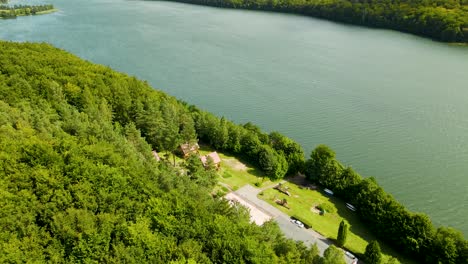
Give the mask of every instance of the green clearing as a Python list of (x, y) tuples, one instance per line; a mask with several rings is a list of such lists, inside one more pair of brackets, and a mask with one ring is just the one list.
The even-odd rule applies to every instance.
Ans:
[[(342, 219), (345, 219), (350, 225), (348, 236), (345, 246), (349, 251), (360, 254), (363, 254), (369, 241), (377, 239), (365, 227), (361, 222), (356, 214), (346, 208), (345, 203), (341, 200), (335, 197), (329, 197), (320, 191), (301, 188), (295, 184), (287, 182), (284, 186), (288, 186), (291, 197), (276, 190), (271, 188), (263, 191), (259, 198), (264, 200), (291, 216), (297, 216), (312, 224), (312, 228), (324, 236), (332, 240), (336, 240), (339, 225)], [(403, 263), (415, 263), (414, 261), (406, 259), (403, 256), (379, 240), (384, 256), (384, 263), (392, 256), (396, 257)], [(320, 215), (318, 210), (312, 210), (317, 206), (322, 204), (326, 207), (331, 208), (331, 212)], [(287, 199), (290, 209), (287, 209), (275, 203), (275, 199)]]
[[(272, 181), (265, 177), (263, 172), (246, 162), (238, 159), (238, 158), (228, 154), (217, 152), (221, 159), (221, 166), (218, 172), (219, 176), (219, 181), (222, 185), (227, 187), (232, 190), (236, 190), (241, 187), (247, 184), (258, 187), (263, 187), (272, 184)], [(205, 155), (215, 150), (213, 150), (205, 146), (201, 146), (200, 155)]]
[[(291, 216), (298, 216), (312, 224), (312, 228), (324, 236), (332, 240), (336, 239), (337, 233), (341, 220), (345, 219), (350, 225), (348, 236), (345, 248), (352, 252), (359, 254), (363, 254), (369, 241), (377, 239), (365, 227), (354, 213), (347, 209), (343, 201), (335, 197), (330, 197), (319, 191), (302, 188), (295, 184), (288, 182), (285, 184), (289, 189), (292, 196), (288, 196), (276, 190), (271, 188), (275, 183), (264, 177), (264, 173), (247, 162), (238, 159), (238, 158), (228, 154), (217, 152), (221, 159), (221, 166), (218, 172), (219, 178), (219, 184), (214, 188), (213, 193), (220, 192), (224, 194), (231, 190), (235, 190), (247, 184), (261, 188), (270, 187), (262, 192), (259, 198), (264, 200)], [(417, 263), (406, 258), (379, 240), (384, 255), (383, 259), (384, 263), (392, 256), (396, 257), (403, 263)], [(313, 213), (312, 208), (319, 205), (332, 209), (323, 216), (316, 211)], [(290, 209), (289, 210), (275, 203), (275, 199), (287, 199)], [(208, 154), (214, 150), (206, 146), (202, 145), (199, 151), (200, 156)], [(177, 157), (176, 164), (184, 160)]]

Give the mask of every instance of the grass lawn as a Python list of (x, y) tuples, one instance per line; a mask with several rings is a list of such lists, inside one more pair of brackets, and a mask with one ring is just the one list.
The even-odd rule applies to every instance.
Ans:
[[(263, 191), (263, 195), (259, 195), (259, 198), (264, 200), (291, 216), (295, 215), (299, 216), (312, 224), (312, 228), (326, 237), (335, 240), (337, 235), (338, 228), (342, 218), (349, 223), (350, 227), (347, 240), (345, 247), (352, 252), (363, 254), (367, 245), (368, 241), (375, 240), (375, 238), (365, 227), (360, 221), (355, 213), (347, 209), (344, 202), (334, 197), (330, 197), (319, 191), (313, 190), (302, 189), (298, 186), (292, 183), (286, 183), (285, 186), (289, 187), (290, 197), (274, 189), (268, 189)], [(393, 256), (399, 259), (403, 263), (416, 263), (405, 258), (395, 251), (379, 241), (381, 247), (384, 254), (384, 263), (388, 260), (389, 256)], [(331, 209), (330, 212), (325, 213), (323, 216), (311, 209), (320, 204), (323, 204)], [(287, 199), (288, 204), (291, 209), (287, 209), (275, 203), (275, 199)]]
[[(217, 152), (221, 159), (221, 166), (218, 172), (219, 178), (219, 182), (223, 185), (228, 187), (232, 190), (236, 190), (241, 187), (247, 184), (258, 187), (267, 186), (272, 183), (268, 178), (264, 177), (264, 174), (258, 169), (244, 161), (242, 161), (235, 157), (227, 154)], [(208, 148), (204, 146), (201, 146), (200, 155), (204, 155), (208, 154), (214, 150)], [(258, 186), (256, 185), (261, 184)]]

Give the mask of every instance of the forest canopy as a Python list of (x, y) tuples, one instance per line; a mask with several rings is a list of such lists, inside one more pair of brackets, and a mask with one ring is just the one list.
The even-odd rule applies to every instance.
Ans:
[(294, 13), (327, 19), (333, 21), (380, 28), (384, 28), (397, 30), (431, 38), (436, 40), (448, 42), (468, 42), (468, 0), (462, 0), (348, 0), (226, 0), (167, 0), (172, 1), (220, 7), (259, 10)]
[[(201, 163), (190, 163), (188, 177), (183, 175), (168, 162), (158, 162), (152, 157), (151, 149), (171, 152), (175, 145), (186, 140), (197, 140), (192, 113), (197, 118), (210, 120), (211, 116), (190, 107), (136, 79), (99, 65), (92, 64), (47, 44), (13, 43), (0, 41), (0, 263), (50, 262), (85, 263), (93, 262), (104, 263), (319, 263), (318, 249), (285, 238), (274, 222), (268, 222), (260, 227), (250, 223), (249, 212), (241, 206), (231, 206), (224, 200), (208, 195), (213, 182), (205, 179), (211, 174), (196, 167)], [(271, 148), (281, 149), (283, 143), (289, 145), (288, 139), (275, 135)], [(219, 140), (220, 147), (238, 149), (240, 137), (234, 142)], [(259, 142), (272, 142), (269, 137), (258, 131), (250, 137)], [(238, 127), (240, 135), (255, 128), (242, 128)], [(295, 160), (288, 150), (284, 150), (286, 159)], [(218, 121), (230, 126), (231, 122)], [(267, 150), (275, 155), (280, 152)], [(205, 139), (214, 140), (208, 134)]]

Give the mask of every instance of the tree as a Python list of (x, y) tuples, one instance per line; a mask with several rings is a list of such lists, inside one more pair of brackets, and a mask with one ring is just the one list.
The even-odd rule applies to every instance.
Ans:
[(378, 242), (374, 240), (375, 241), (371, 241), (366, 247), (364, 255), (364, 259), (366, 263), (371, 264), (380, 264), (382, 259), (381, 250)]
[(397, 258), (391, 257), (390, 257), (386, 263), (387, 264), (400, 264), (400, 262)]
[(183, 142), (196, 143), (197, 139), (194, 122), (191, 116), (191, 115), (184, 113), (181, 117), (181, 122), (180, 135), (181, 139)]
[(343, 220), (342, 220), (339, 227), (337, 238), (337, 242), (338, 246), (342, 247), (345, 245), (347, 237), (348, 229), (349, 229), (349, 225)]
[(333, 245), (331, 245), (324, 251), (324, 255), (322, 259), (321, 264), (346, 264), (345, 257), (343, 251), (339, 249)]
[(262, 170), (266, 173), (269, 178), (274, 179), (280, 179), (286, 175), (287, 169), (287, 162), (284, 157), (267, 145), (263, 145), (260, 149), (258, 156), (260, 157), (258, 162)]
[(325, 145), (318, 145), (312, 152), (310, 158), (306, 163), (305, 168), (305, 172), (306, 176), (309, 180), (316, 181), (325, 186), (331, 187), (341, 173), (341, 164), (338, 163), (335, 158), (335, 152)]
[(434, 246), (430, 247), (434, 250), (434, 252), (430, 252), (431, 256), (433, 254), (435, 255), (433, 259), (430, 259), (431, 262), (442, 262), (450, 264), (459, 263), (457, 262), (458, 254), (457, 241), (463, 241), (462, 235), (454, 230), (450, 228), (440, 227), (437, 231), (433, 238), (432, 245)]
[[(218, 180), (210, 158), (206, 170), (197, 156), (190, 156), (186, 163), (187, 176), (181, 174), (182, 166), (173, 166), (166, 162), (155, 162), (151, 154), (152, 149), (171, 151), (178, 139), (187, 140), (193, 137), (192, 122), (183, 116), (187, 108), (175, 99), (153, 89), (144, 83), (105, 67), (92, 64), (46, 44), (0, 42), (0, 263), (172, 263), (310, 263), (317, 255), (319, 251), (287, 238), (272, 220), (261, 227), (251, 223), (247, 209), (241, 206), (231, 206), (226, 200), (213, 198), (209, 190)], [(262, 146), (255, 134), (252, 140), (252, 151), (258, 153), (257, 147)], [(16, 83), (20, 86), (11, 88), (10, 83)], [(240, 128), (242, 135), (247, 130)]]
[(288, 173), (290, 175), (295, 174), (303, 170), (305, 160), (304, 159), (304, 153), (302, 147), (296, 142), (277, 132), (272, 132), (269, 136), (270, 145), (279, 153), (283, 155), (286, 159), (288, 163), (288, 168), (289, 166)]

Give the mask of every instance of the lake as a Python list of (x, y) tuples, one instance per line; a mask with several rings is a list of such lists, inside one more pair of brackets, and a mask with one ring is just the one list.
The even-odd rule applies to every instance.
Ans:
[[(250, 121), (269, 131), (277, 130), (302, 144), (308, 155), (317, 144), (324, 143), (336, 151), (339, 159), (365, 176), (374, 176), (383, 187), (411, 210), (427, 213), (436, 225), (448, 225), (458, 228), (468, 235), (468, 92), (468, 47), (449, 45), (402, 33), (351, 26), (300, 16), (259, 12), (221, 9), (166, 2), (112, 0), (93, 0), (75, 1), (53, 0), (49, 2), (61, 10), (49, 15), (22, 17), (15, 20), (0, 20), (0, 39), (20, 41), (48, 42), (93, 62), (103, 64), (146, 80), (154, 87), (218, 115), (240, 122)], [(25, 3), (17, 0), (12, 3)]]

